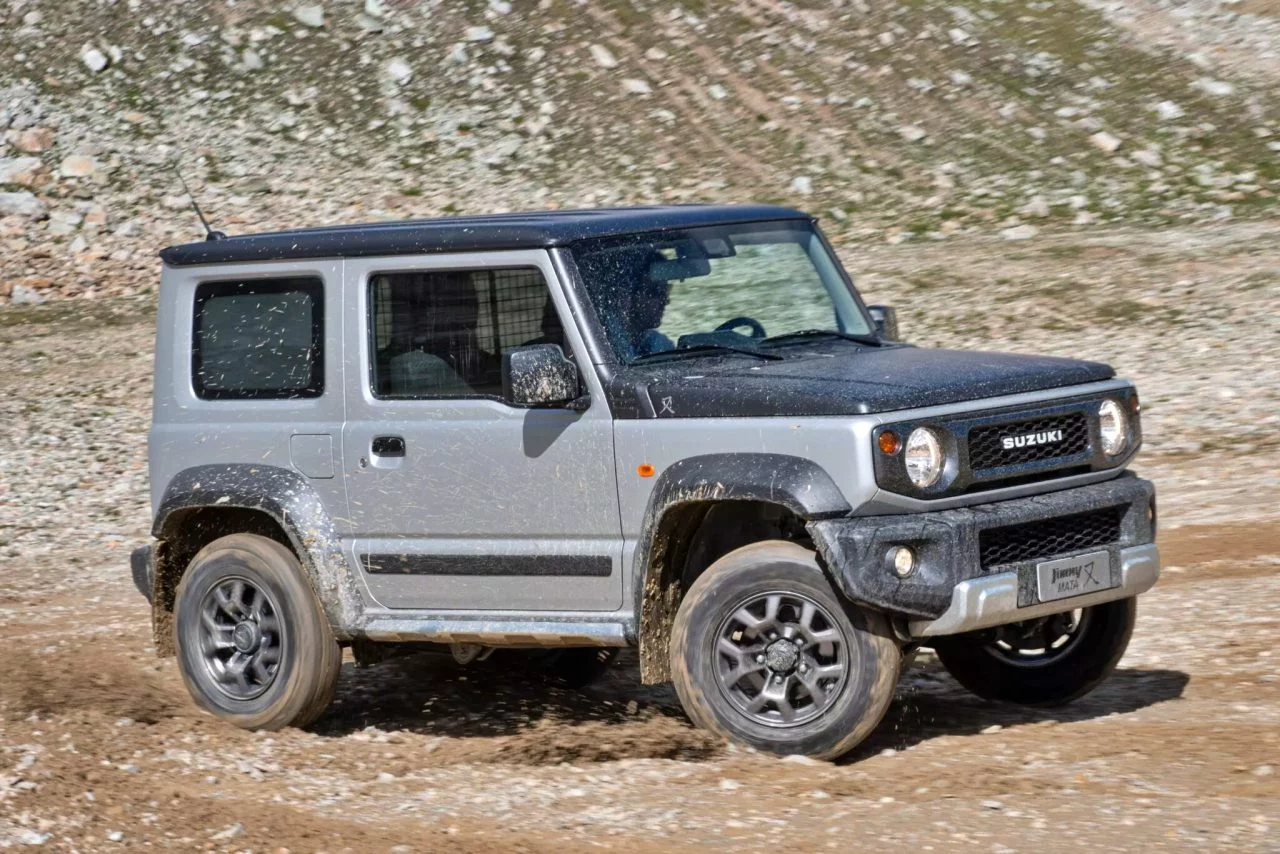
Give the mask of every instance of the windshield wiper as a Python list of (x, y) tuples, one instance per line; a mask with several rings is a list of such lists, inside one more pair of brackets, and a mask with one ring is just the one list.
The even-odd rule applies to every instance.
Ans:
[(884, 342), (880, 339), (872, 335), (856, 334), (832, 330), (816, 329), (807, 329), (769, 337), (762, 340), (761, 344), (783, 344), (792, 343), (812, 338), (836, 338), (874, 347), (883, 346)]
[(652, 352), (635, 357), (630, 362), (634, 364), (643, 361), (650, 361), (665, 357), (676, 357), (687, 354), (694, 354), (716, 352), (729, 352), (751, 356), (766, 360), (782, 360), (784, 356), (751, 348), (722, 344), (707, 343)]

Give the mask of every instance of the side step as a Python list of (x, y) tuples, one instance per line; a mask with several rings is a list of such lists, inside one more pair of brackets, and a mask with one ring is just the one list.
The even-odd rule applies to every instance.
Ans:
[(578, 619), (581, 615), (574, 615), (576, 619), (529, 619), (525, 618), (491, 619), (429, 615), (385, 614), (369, 617), (357, 636), (376, 642), (413, 642), (464, 643), (510, 647), (627, 646), (634, 633), (626, 622), (615, 620)]

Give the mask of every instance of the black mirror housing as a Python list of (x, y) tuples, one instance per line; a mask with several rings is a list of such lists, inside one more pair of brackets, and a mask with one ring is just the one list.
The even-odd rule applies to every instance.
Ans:
[(580, 393), (579, 374), (575, 364), (567, 358), (559, 345), (548, 343), (515, 348), (503, 355), (502, 370), (503, 398), (509, 405), (523, 407), (566, 406), (578, 399)]
[(895, 341), (900, 340), (899, 335), (898, 321), (896, 311), (893, 307), (886, 305), (872, 305), (867, 307), (875, 324), (877, 333), (886, 340)]

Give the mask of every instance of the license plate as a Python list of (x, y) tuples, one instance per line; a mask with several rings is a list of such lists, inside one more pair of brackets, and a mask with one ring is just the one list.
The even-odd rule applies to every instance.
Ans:
[(1111, 587), (1110, 556), (1106, 550), (1092, 553), (1038, 563), (1036, 567), (1039, 601), (1046, 602), (1082, 595)]

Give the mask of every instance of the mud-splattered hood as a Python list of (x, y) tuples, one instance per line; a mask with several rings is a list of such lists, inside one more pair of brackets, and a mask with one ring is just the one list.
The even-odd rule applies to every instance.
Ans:
[(634, 367), (618, 379), (638, 396), (637, 415), (663, 417), (829, 416), (877, 413), (1055, 388), (1108, 379), (1115, 375), (1110, 365), (1070, 359), (896, 346), (868, 348), (842, 343), (820, 348), (779, 348), (780, 361), (762, 361), (743, 356), (695, 358)]

